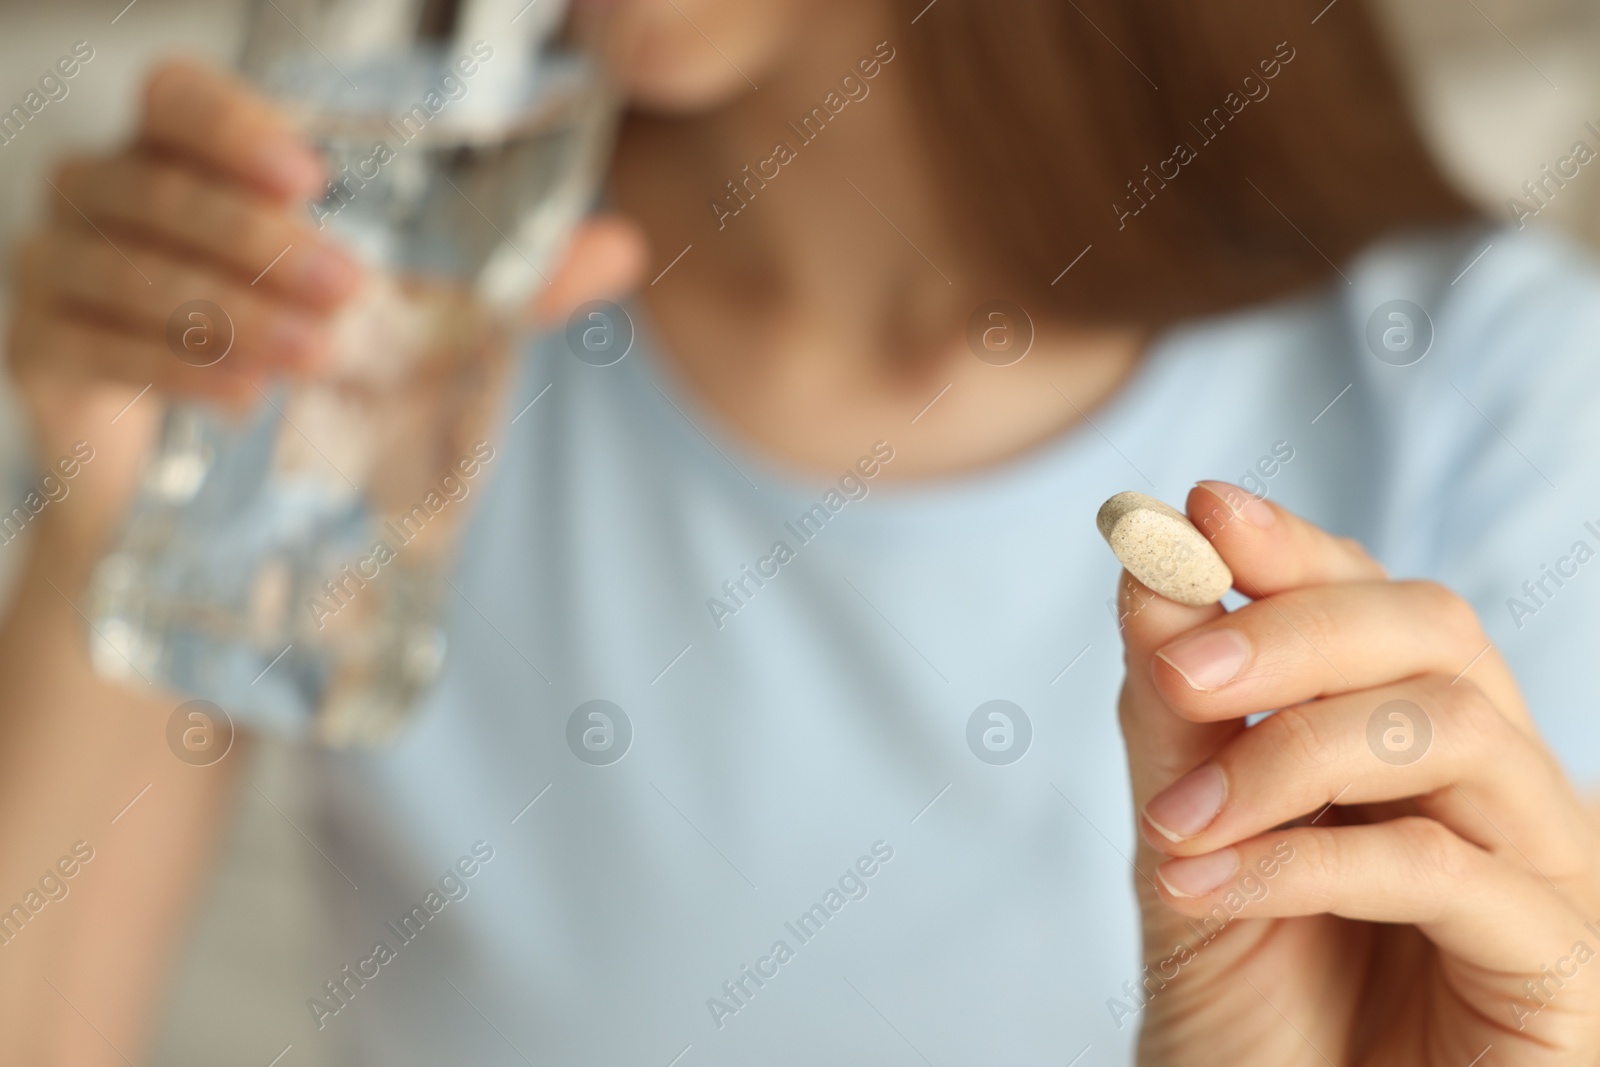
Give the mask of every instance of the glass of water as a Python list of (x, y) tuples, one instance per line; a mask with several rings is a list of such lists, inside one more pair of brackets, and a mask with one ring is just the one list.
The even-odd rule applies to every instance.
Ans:
[[(314, 382), (266, 388), (256, 411), (241, 417), (190, 402), (170, 404), (117, 542), (98, 565), (91, 585), (93, 660), (102, 674), (142, 679), (339, 744), (381, 744), (404, 725), (421, 691), (438, 675), (446, 650), (441, 622), (455, 554), (472, 501), (495, 468), (494, 430), (507, 384), (518, 315), (593, 197), (610, 147), (617, 100), (594, 58), (562, 34), (562, 0), (257, 0), (249, 15), (241, 68), (291, 115), (325, 159), (332, 180), (311, 216), (365, 261), (372, 281), (337, 318), (332, 366)], [(194, 309), (173, 337), (179, 357), (201, 364), (226, 356), (227, 308)]]

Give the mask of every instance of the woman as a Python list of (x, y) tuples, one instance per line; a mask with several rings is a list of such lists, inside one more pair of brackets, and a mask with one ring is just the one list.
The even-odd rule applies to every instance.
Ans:
[[(228, 1056), (323, 1055), (329, 1062), (846, 1063), (1158, 1063), (1589, 1064), (1600, 1052), (1597, 829), (1539, 731), (1580, 778), (1600, 770), (1583, 668), (1598, 621), (1581, 566), (1591, 555), (1597, 278), (1587, 258), (1551, 239), (1488, 229), (1429, 162), (1361, 4), (1186, 4), (613, 0), (611, 44), (634, 106), (609, 179), (617, 217), (589, 225), (536, 311), (545, 323), (640, 280), (632, 358), (597, 369), (553, 339), (530, 353), (507, 415), (551, 393), (496, 442), (499, 457), (456, 581), (448, 672), (401, 741), (367, 755), (311, 752), (329, 923), (304, 986), (274, 991), (282, 1039)], [(161, 734), (174, 697), (121, 692), (91, 675), (74, 600), (117, 512), (158, 408), (139, 389), (238, 399), (266, 374), (316, 374), (328, 317), (359, 284), (361, 269), (321, 242), (299, 205), (325, 178), (281, 118), (224, 76), (179, 63), (151, 79), (138, 140), (118, 156), (63, 167), (52, 222), (23, 252), (11, 360), (35, 408), (42, 457), (93, 442), (71, 499), (45, 510), (3, 644), (5, 885), (22, 885), (78, 839), (93, 846), (66, 904), (41, 913), (0, 952), (8, 1062), (109, 1064), (149, 1046), (160, 971), (198, 889), (241, 759), (198, 770), (172, 760)], [(1196, 478), (1186, 502), (1250, 601), (1231, 613), (1165, 601), (1117, 571), (1091, 525), (1099, 501), (1127, 487), (1175, 500)], [(199, 296), (238, 310), (237, 356), (202, 372), (171, 359), (160, 333), (171, 307)], [(596, 767), (562, 740), (575, 708), (610, 700), (634, 733), (626, 759)]]

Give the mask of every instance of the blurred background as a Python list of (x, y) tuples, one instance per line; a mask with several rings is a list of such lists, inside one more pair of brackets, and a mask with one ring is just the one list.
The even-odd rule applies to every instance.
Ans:
[[(1600, 122), (1600, 0), (1368, 0), (1385, 20), (1426, 130), (1447, 169), (1500, 220), (1514, 221), (1506, 201), (1513, 196), (1536, 208), (1522, 186), (1568, 154), (1579, 139), (1599, 148)], [(239, 801), (235, 826), (211, 897), (195, 921), (155, 1062), (168, 1066), (266, 1062), (279, 1052), (276, 1041), (305, 1008), (287, 989), (312, 993), (321, 983), (305, 949), (317, 943), (320, 915), (311, 902), (309, 870), (316, 857), (294, 826), (314, 817), (296, 780), (294, 753), (263, 743)], [(157, 56), (180, 51), (229, 62), (236, 46), (243, 4), (235, 0), (53, 0), (50, 4), (0, 0), (0, 113), (19, 103), (41, 74), (77, 41), (87, 41), (95, 53), (61, 100), (52, 101), (15, 137), (0, 146), (0, 317), (10, 310), (10, 246), (47, 205), (46, 167), (61, 152), (109, 145), (126, 135), (136, 107), (141, 74)], [(1600, 247), (1600, 168), (1585, 169), (1558, 192), (1528, 225), (1560, 227)], [(29, 476), (25, 426), (0, 381), (0, 488), (19, 499)], [(0, 545), (0, 596), (5, 596), (21, 545)], [(299, 1067), (321, 1063), (314, 1048), (295, 1048), (293, 1062)]]

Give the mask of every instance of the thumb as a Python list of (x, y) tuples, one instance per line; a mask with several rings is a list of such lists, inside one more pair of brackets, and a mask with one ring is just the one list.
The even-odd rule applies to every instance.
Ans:
[(1182, 718), (1166, 704), (1156, 687), (1152, 670), (1156, 652), (1184, 632), (1226, 614), (1219, 604), (1191, 607), (1163, 598), (1124, 570), (1119, 586), (1118, 607), (1125, 652), (1125, 679), (1119, 702), (1119, 718), (1127, 749), (1135, 802), (1141, 812), (1149, 799), (1208, 758), (1243, 727), (1240, 722), (1198, 723)]
[(642, 230), (634, 223), (618, 216), (603, 216), (586, 220), (574, 231), (562, 261), (544, 289), (534, 298), (527, 312), (535, 327), (547, 328), (562, 322), (573, 310), (587, 301), (620, 297), (637, 285), (644, 271), (648, 255), (648, 245)]
[(1161, 597), (1125, 570), (1119, 581), (1118, 612), (1125, 653), (1125, 678), (1119, 701), (1119, 718), (1127, 752), (1134, 804), (1139, 814), (1140, 834), (1133, 866), (1137, 876), (1133, 882), (1140, 904), (1145, 957), (1149, 961), (1190, 937), (1186, 919), (1163, 904), (1156, 888), (1156, 867), (1164, 857), (1150, 843), (1161, 839), (1160, 825), (1178, 824), (1178, 830), (1187, 830), (1172, 813), (1160, 812), (1164, 823), (1152, 823), (1145, 810), (1152, 798), (1207, 761), (1244, 728), (1242, 720), (1206, 723), (1187, 720), (1168, 707), (1156, 686), (1153, 669), (1157, 652), (1183, 633), (1227, 614), (1220, 604), (1189, 606)]
[[(1201, 765), (1244, 728), (1241, 720), (1199, 724), (1182, 718), (1167, 705), (1156, 688), (1152, 669), (1156, 652), (1180, 634), (1226, 614), (1218, 603), (1194, 608), (1161, 597), (1124, 570), (1119, 586), (1119, 608), (1125, 652), (1126, 674), (1119, 701), (1119, 718), (1127, 752), (1134, 804), (1139, 817), (1134, 886), (1140, 905), (1146, 959), (1153, 959), (1188, 937), (1185, 918), (1164, 905), (1156, 888), (1157, 866), (1165, 857), (1150, 844), (1161, 839), (1161, 832), (1145, 813), (1149, 800)], [(1168, 824), (1176, 821), (1169, 813), (1159, 813)]]

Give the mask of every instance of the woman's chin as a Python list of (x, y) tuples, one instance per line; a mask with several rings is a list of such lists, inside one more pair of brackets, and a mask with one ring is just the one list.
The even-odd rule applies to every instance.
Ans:
[(664, 63), (655, 67), (645, 64), (630, 68), (624, 78), (622, 87), (631, 107), (642, 112), (679, 116), (714, 110), (749, 91), (749, 86), (730, 69), (731, 79), (716, 72), (686, 64), (679, 66)]
[(736, 61), (710, 51), (705, 40), (685, 27), (646, 23), (616, 27), (607, 52), (610, 66), (631, 106), (642, 111), (679, 115), (712, 110), (752, 90), (751, 85), (732, 63), (737, 61), (744, 70), (765, 66), (759, 54), (747, 55), (735, 47)]

